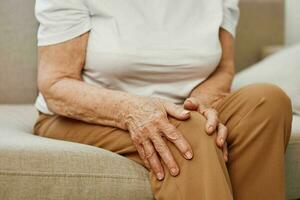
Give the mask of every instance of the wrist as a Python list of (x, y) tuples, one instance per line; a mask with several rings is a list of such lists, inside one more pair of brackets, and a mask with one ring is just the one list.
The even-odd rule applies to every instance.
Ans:
[(107, 109), (106, 113), (107, 111), (113, 118), (115, 128), (116, 127), (124, 130), (128, 130), (126, 122), (127, 117), (128, 117), (131, 112), (133, 105), (134, 99), (137, 97), (134, 95), (126, 92), (118, 91), (110, 91), (110, 93), (106, 95), (111, 97), (109, 98), (110, 102), (108, 107), (103, 109)]
[(140, 99), (143, 98), (143, 97), (128, 93), (125, 93), (120, 101), (118, 108), (119, 112), (117, 120), (118, 122), (119, 128), (121, 128), (124, 130), (128, 130), (129, 128), (129, 121), (131, 121), (132, 115), (134, 111), (138, 107)]

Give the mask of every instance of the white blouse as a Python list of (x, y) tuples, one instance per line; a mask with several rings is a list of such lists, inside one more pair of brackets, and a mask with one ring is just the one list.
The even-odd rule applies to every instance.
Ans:
[[(42, 46), (60, 43), (69, 40), (86, 32), (90, 31), (87, 49), (86, 61), (82, 75), (84, 82), (115, 90), (119, 90), (143, 96), (154, 96), (166, 99), (180, 105), (188, 96), (193, 88), (203, 81), (215, 70), (221, 57), (222, 52), (218, 34), (221, 26), (234, 36), (237, 23), (239, 17), (238, 0), (36, 0), (36, 17), (40, 24), (38, 32), (38, 46)], [(41, 92), (36, 101), (37, 109), (47, 114), (53, 114), (48, 109)]]

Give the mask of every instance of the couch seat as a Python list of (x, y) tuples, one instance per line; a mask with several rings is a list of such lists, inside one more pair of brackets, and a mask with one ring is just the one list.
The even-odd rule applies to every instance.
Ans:
[(0, 105), (0, 199), (7, 200), (32, 200), (36, 199), (41, 200), (47, 199), (48, 200), (110, 200), (114, 199), (123, 200), (130, 200), (153, 199), (147, 170), (141, 166), (130, 160), (108, 151), (98, 148), (92, 146), (40, 137), (32, 134), (32, 127), (37, 117), (37, 113), (33, 105)]
[[(82, 200), (86, 199), (91, 200), (107, 200), (116, 199), (120, 200), (124, 199), (129, 200), (153, 199), (147, 171), (139, 165), (114, 153), (98, 148), (91, 146), (69, 142), (40, 137), (32, 134), (32, 127), (37, 117), (37, 113), (33, 105), (0, 105), (0, 199), (11, 200), (30, 200), (37, 199), (41, 200), (45, 199), (50, 200)], [(300, 198), (300, 117), (294, 115), (292, 133), (286, 156), (286, 183), (287, 199), (293, 199)]]

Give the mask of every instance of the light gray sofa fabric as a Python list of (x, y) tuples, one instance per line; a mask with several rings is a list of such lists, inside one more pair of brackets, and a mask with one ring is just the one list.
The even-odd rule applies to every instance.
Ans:
[(296, 115), (293, 116), (292, 132), (291, 136), (287, 150), (285, 159), (286, 161), (286, 170), (285, 168), (286, 176), (286, 189), (287, 199), (300, 199), (300, 116)]
[(45, 199), (50, 200), (64, 200), (68, 199), (73, 200), (110, 200), (114, 199), (123, 200), (130, 200), (153, 199), (147, 170), (141, 166), (130, 160), (122, 157), (114, 153), (98, 148), (86, 145), (63, 141), (39, 137), (32, 134), (32, 127), (36, 118), (37, 113), (32, 105), (7, 106), (3, 105), (0, 108), (0, 200), (41, 200)]

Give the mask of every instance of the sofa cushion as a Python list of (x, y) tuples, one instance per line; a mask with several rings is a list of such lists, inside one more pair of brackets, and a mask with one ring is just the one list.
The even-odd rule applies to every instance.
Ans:
[(11, 200), (25, 200), (40, 199), (55, 200), (70, 199), (74, 200), (95, 199), (99, 199), (103, 200), (110, 199), (153, 199), (147, 171), (141, 166), (130, 160), (108, 151), (98, 148), (86, 145), (40, 137), (32, 134), (32, 127), (37, 116), (36, 111), (32, 105), (7, 106), (3, 105), (0, 108), (0, 199)]
[[(153, 199), (148, 178), (148, 174), (145, 169), (132, 161), (111, 152), (98, 148), (86, 145), (40, 137), (32, 134), (32, 129), (34, 122), (37, 117), (37, 113), (33, 105), (2, 105), (0, 108), (0, 199), (11, 200), (21, 200), (44, 199), (51, 200), (72, 199), (70, 200), (99, 199), (103, 200), (110, 199)], [(300, 116), (293, 115), (293, 122), (292, 133), (286, 156), (286, 177), (287, 199), (296, 199), (300, 197)]]
[(287, 94), (291, 98), (293, 108), (293, 112), (300, 115), (300, 56), (300, 43), (293, 46), (285, 48), (282, 50), (276, 53), (253, 65), (239, 73), (238, 73), (233, 82), (233, 89), (236, 89), (242, 86), (253, 83), (262, 82), (266, 82), (275, 84), (282, 88)]
[(286, 189), (287, 199), (300, 199), (300, 146), (300, 116), (294, 115), (293, 118), (292, 130), (292, 134), (290, 140), (289, 145), (287, 149), (286, 156), (285, 161), (286, 159)]

